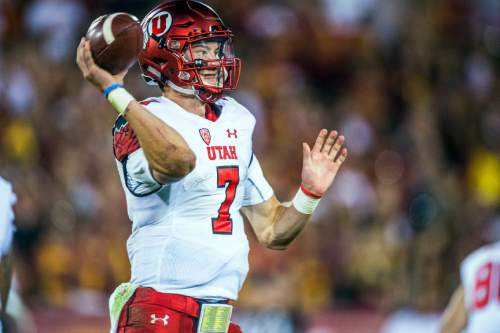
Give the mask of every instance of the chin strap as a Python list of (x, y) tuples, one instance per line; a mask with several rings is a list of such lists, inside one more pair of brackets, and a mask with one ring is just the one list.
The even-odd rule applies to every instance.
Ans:
[(187, 95), (195, 95), (196, 93), (195, 89), (191, 86), (192, 87), (188, 88), (181, 87), (175, 84), (171, 81), (167, 81), (167, 85), (173, 89), (174, 90), (182, 94)]
[(181, 87), (175, 84), (171, 81), (167, 81), (167, 85), (171, 88), (177, 92), (182, 94), (191, 96), (195, 96), (201, 101), (205, 103), (213, 103), (217, 101), (223, 95), (221, 94), (215, 94), (204, 89), (195, 89), (191, 86), (190, 88)]

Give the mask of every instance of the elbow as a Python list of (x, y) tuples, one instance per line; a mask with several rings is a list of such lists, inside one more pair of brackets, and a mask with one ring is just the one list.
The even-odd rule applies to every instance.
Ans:
[(184, 177), (186, 176), (193, 171), (196, 165), (196, 155), (190, 150), (188, 150), (178, 158), (174, 171), (178, 173), (180, 177)]

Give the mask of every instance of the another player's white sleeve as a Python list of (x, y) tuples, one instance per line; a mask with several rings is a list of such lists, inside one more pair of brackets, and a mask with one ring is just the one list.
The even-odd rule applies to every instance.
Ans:
[(244, 206), (249, 206), (259, 204), (269, 199), (273, 194), (273, 190), (267, 181), (264, 176), (260, 165), (255, 155), (252, 156), (248, 170), (248, 175), (244, 185), (244, 196), (242, 204)]
[(14, 214), (13, 207), (16, 203), (17, 199), (13, 191), (10, 183), (0, 178), (0, 257), (6, 254), (10, 249), (15, 229), (14, 222)]
[(124, 182), (129, 191), (136, 196), (145, 196), (153, 193), (159, 190), (162, 186), (153, 177), (150, 170), (149, 165), (142, 148), (140, 148), (129, 155), (121, 162), (122, 166)]

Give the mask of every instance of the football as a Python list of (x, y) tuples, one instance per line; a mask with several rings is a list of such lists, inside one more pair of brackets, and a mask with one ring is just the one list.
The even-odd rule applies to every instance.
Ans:
[(93, 57), (96, 64), (114, 75), (130, 68), (135, 62), (143, 44), (143, 34), (142, 29), (138, 20), (135, 16), (125, 13), (115, 13), (106, 15), (99, 17), (92, 22), (86, 34), (86, 38), (89, 40)]

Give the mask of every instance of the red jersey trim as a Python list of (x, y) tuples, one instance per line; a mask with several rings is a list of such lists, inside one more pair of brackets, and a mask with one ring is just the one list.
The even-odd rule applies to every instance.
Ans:
[(152, 103), (159, 103), (159, 101), (155, 98), (149, 98), (145, 100), (138, 102), (142, 105), (145, 105), (146, 106)]
[(220, 109), (214, 104), (207, 104), (209, 103), (205, 104), (205, 118), (213, 122), (217, 121), (220, 115)]
[(140, 145), (138, 140), (134, 132), (124, 117), (120, 116), (116, 121), (112, 132), (113, 136), (113, 151), (116, 159), (121, 162), (128, 156), (139, 149)]

